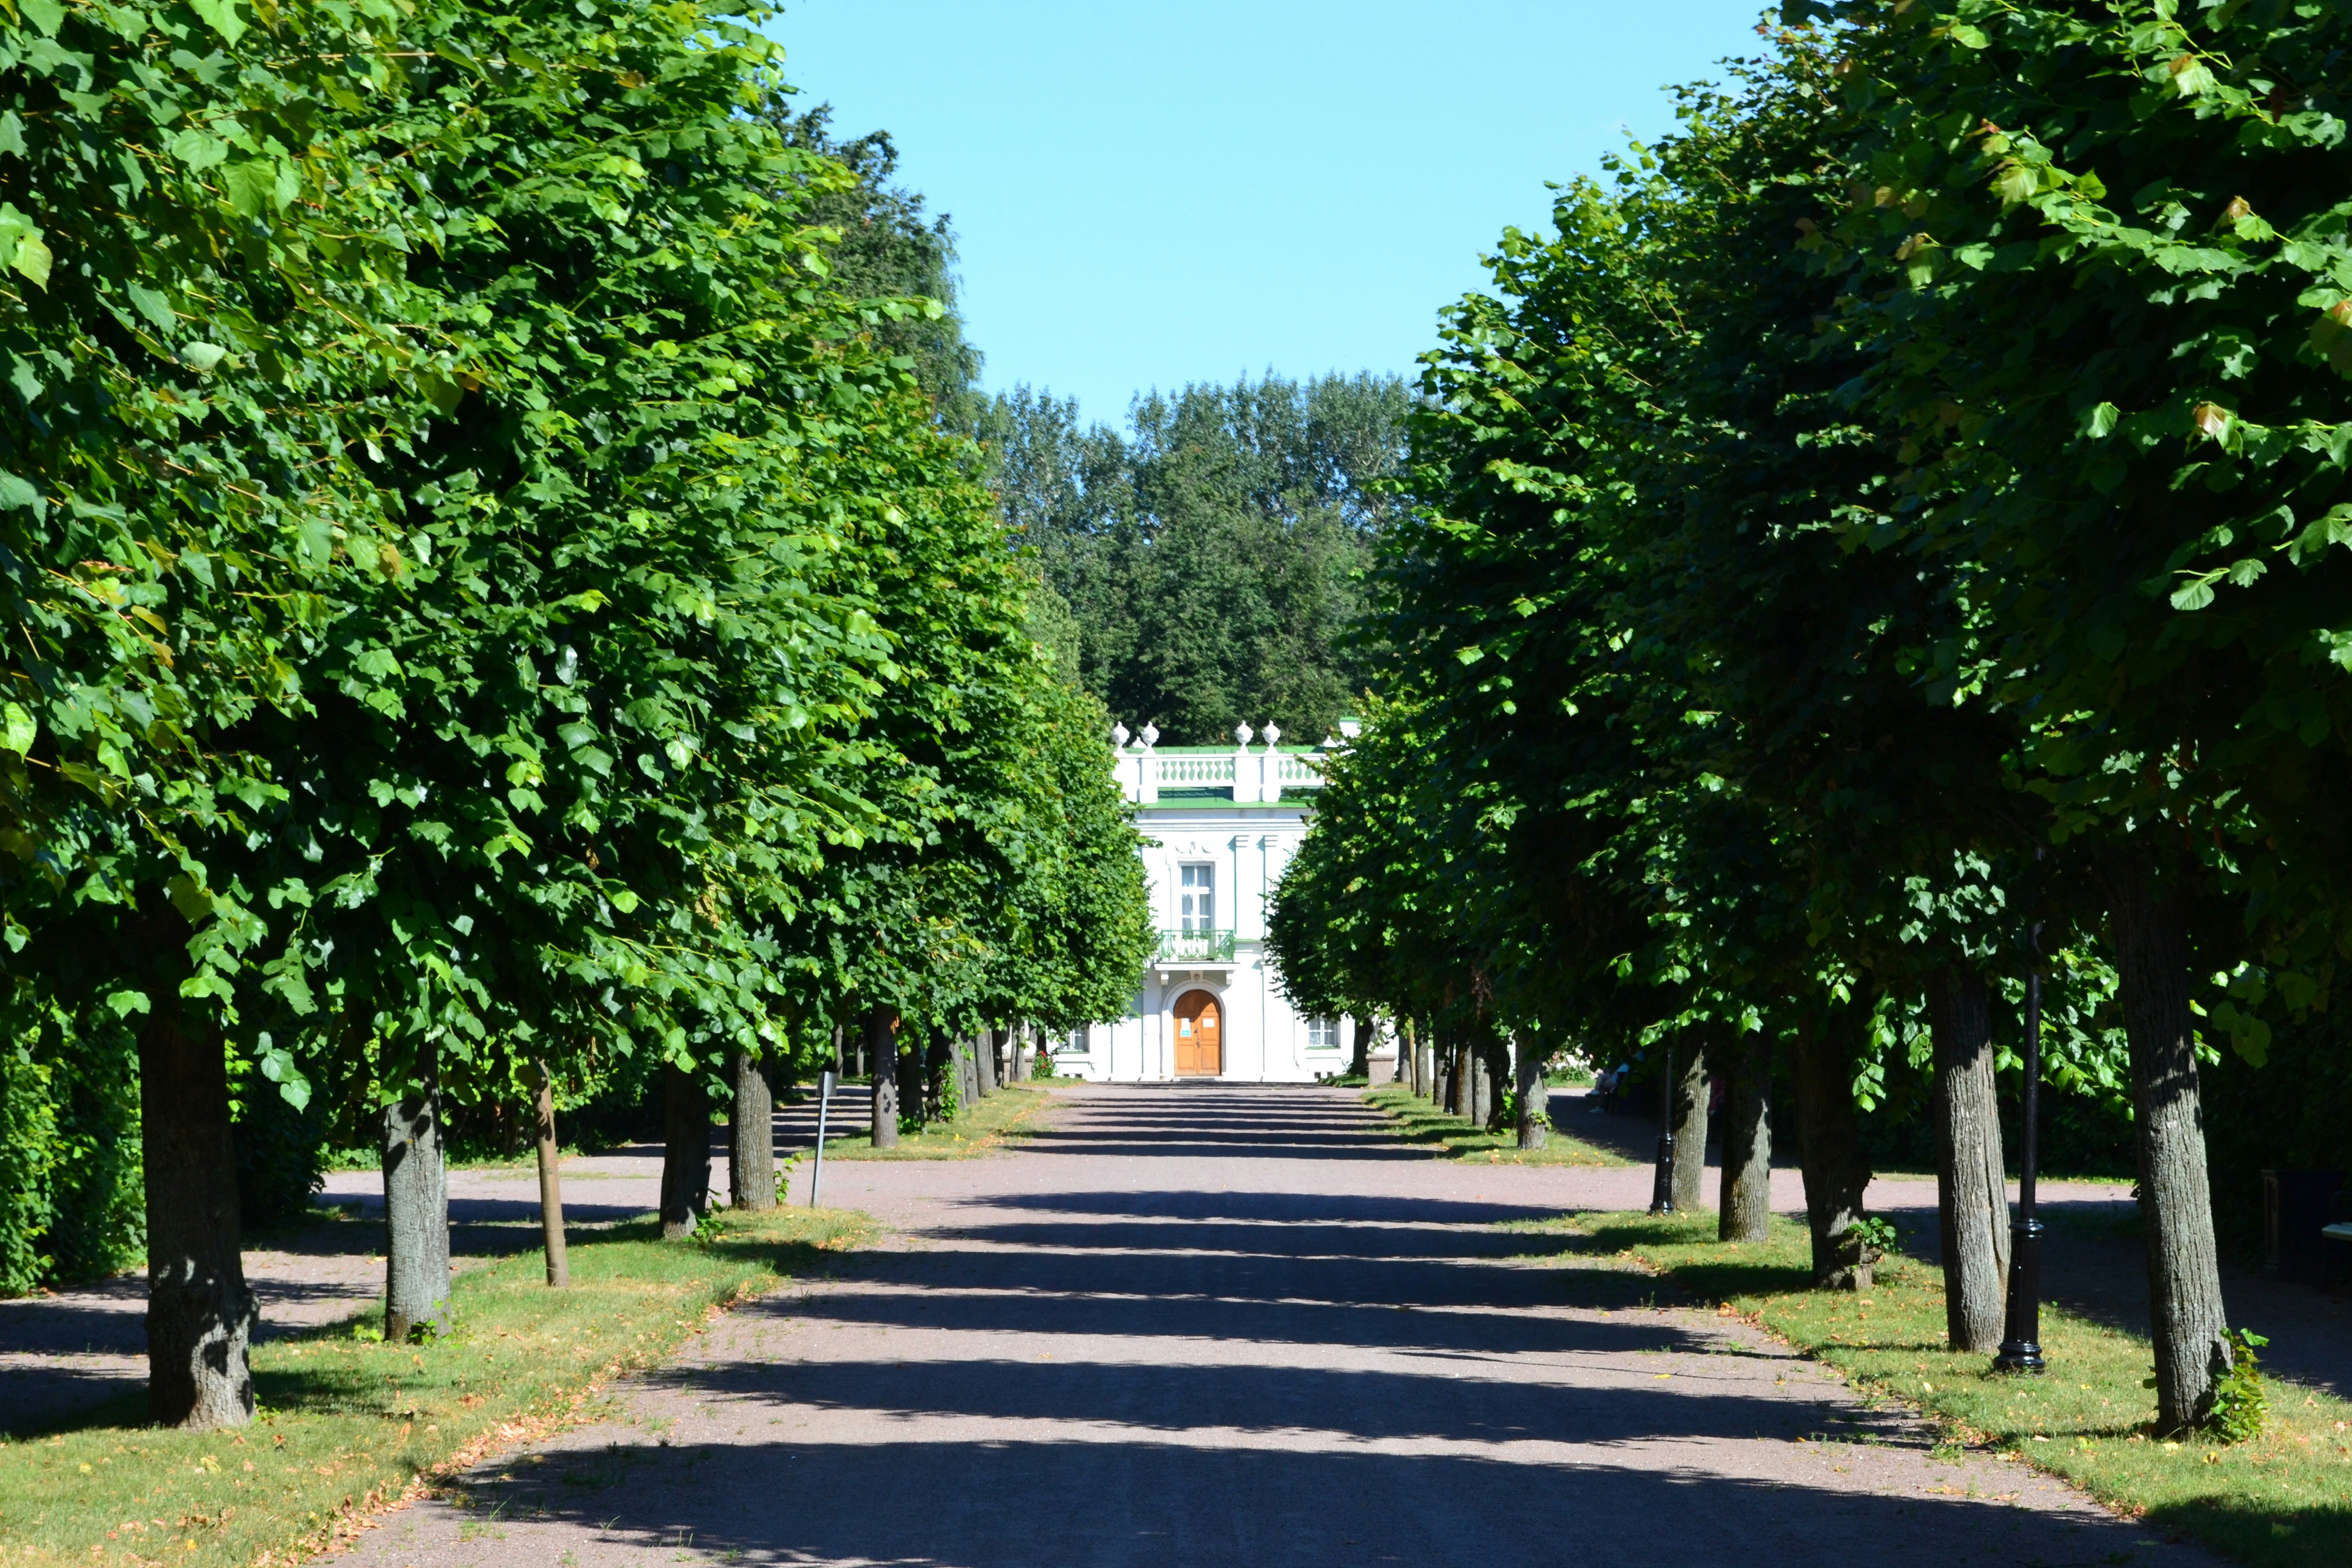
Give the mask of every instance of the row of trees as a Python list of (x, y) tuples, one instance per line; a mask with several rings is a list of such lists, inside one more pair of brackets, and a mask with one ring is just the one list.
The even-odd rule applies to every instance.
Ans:
[[(790, 110), (761, 18), (646, 0), (375, 7), (202, 0), (116, 6), (41, 0), (0, 23), (14, 67), (0, 88), (0, 330), (12, 370), (0, 403), (0, 558), (14, 625), (0, 715), (0, 930), (9, 948), (10, 1121), (72, 1120), (60, 1083), (136, 1082), (155, 1417), (201, 1426), (250, 1417), (231, 1098), (361, 1077), (383, 1109), (394, 1327), (446, 1314), (441, 1102), (661, 1083), (675, 1117), (755, 1082), (760, 1060), (831, 1054), (835, 1026), (956, 1036), (1014, 1017), (1064, 1028), (1123, 1011), (1146, 935), (1140, 869), (1101, 758), (1102, 709), (1055, 672), (1027, 630), (1034, 580), (1006, 538), (975, 449), (940, 417), (901, 325), (941, 318), (937, 300), (856, 295), (832, 281), (837, 213), (860, 183)], [(18, 1221), (46, 1174), (20, 1155), (9, 1173)]]
[(1685, 1040), (1731, 1079), (1724, 1234), (1745, 1235), (1776, 1055), (1789, 1064), (1818, 1273), (1825, 1285), (1868, 1278), (1855, 1111), (1906, 1053), (1932, 1072), (1952, 1342), (1981, 1351), (2000, 1339), (2007, 1235), (1994, 1068), (2015, 1042), (2020, 976), (2048, 970), (2053, 1083), (2128, 1094), (2148, 1247), (2159, 1426), (2200, 1423), (2228, 1360), (2200, 1103), (2200, 1054), (2256, 1061), (2288, 1036), (2332, 1040), (2324, 1015), (2351, 930), (2345, 792), (2352, 525), (2352, 244), (2341, 70), (2352, 26), (2336, 6), (1927, 0), (1790, 6), (1766, 55), (1679, 99), (1677, 132), (1559, 198), (1552, 235), (1506, 234), (1492, 292), (1451, 311), (1412, 428), (1413, 510), (1385, 539), (1379, 563), (1390, 696), (1337, 774), (1283, 891), (1282, 965), (1296, 987), (1533, 1052)]

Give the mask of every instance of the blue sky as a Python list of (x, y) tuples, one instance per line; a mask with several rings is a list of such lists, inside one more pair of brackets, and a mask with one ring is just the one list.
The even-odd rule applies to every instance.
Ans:
[(900, 178), (955, 220), (968, 333), (987, 356), (985, 385), (998, 391), (1022, 382), (1077, 397), (1087, 417), (1117, 422), (1135, 391), (1265, 372), (1411, 371), (1443, 305), (1484, 280), (1477, 260), (1506, 225), (1541, 226), (1550, 208), (1545, 182), (1598, 171), (1601, 154), (1672, 125), (1663, 84), (1709, 76), (1717, 59), (1754, 50), (1760, 0), (1265, 0), (1145, 4), (1133, 0), (794, 0), (773, 26), (804, 103), (831, 100), (842, 135), (888, 128), (902, 152)]

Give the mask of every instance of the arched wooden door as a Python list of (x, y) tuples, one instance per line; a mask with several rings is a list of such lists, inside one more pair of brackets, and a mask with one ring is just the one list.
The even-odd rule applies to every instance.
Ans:
[(1175, 1030), (1174, 1075), (1180, 1077), (1216, 1077), (1222, 1074), (1221, 1009), (1215, 997), (1204, 990), (1192, 990), (1181, 995), (1174, 1007)]

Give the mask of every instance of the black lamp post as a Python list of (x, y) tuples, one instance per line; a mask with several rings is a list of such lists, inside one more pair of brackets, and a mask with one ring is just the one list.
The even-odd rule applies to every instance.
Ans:
[(1672, 1039), (1670, 1036), (1664, 1045), (1664, 1054), (1661, 1098), (1662, 1118), (1653, 1202), (1648, 1212), (1659, 1215), (1674, 1214), (1673, 1184), (1675, 1149), (1674, 1124), (1674, 1099), (1676, 1088)]
[(2040, 1373), (2046, 1370), (2039, 1341), (2039, 1252), (2043, 1227), (2035, 1214), (2038, 1154), (2038, 1095), (2041, 1068), (2041, 978), (2038, 966), (2039, 924), (2029, 931), (2029, 973), (2027, 977), (2024, 1076), (2021, 1100), (2022, 1141), (2019, 1202), (2012, 1226), (2012, 1255), (2007, 1298), (2005, 1336), (1993, 1363), (1996, 1371)]

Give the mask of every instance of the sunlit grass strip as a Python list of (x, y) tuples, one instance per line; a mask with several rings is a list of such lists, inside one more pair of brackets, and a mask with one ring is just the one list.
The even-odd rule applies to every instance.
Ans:
[(970, 1158), (1014, 1145), (1040, 1130), (1036, 1118), (1054, 1102), (1049, 1090), (1027, 1083), (1005, 1086), (973, 1106), (962, 1108), (951, 1120), (925, 1127), (920, 1132), (904, 1132), (897, 1148), (878, 1150), (872, 1147), (870, 1131), (854, 1131), (845, 1136), (827, 1138), (826, 1159), (878, 1160), (932, 1160)]
[(50, 1436), (0, 1442), (0, 1565), (180, 1563), (194, 1568), (290, 1563), (356, 1531), (368, 1517), (444, 1476), (597, 1412), (612, 1378), (666, 1361), (719, 1308), (825, 1268), (827, 1255), (856, 1246), (873, 1227), (856, 1213), (796, 1208), (759, 1215), (717, 1215), (696, 1243), (661, 1243), (651, 1223), (625, 1225), (572, 1243), (569, 1290), (548, 1290), (537, 1251), (467, 1270), (455, 1280), (456, 1331), (427, 1345), (385, 1345), (373, 1316), (254, 1349), (261, 1416), (247, 1430), (198, 1436), (143, 1427), (143, 1399), (121, 1400)]
[(1869, 1395), (1895, 1398), (1939, 1419), (1950, 1439), (2025, 1460), (2075, 1483), (2117, 1511), (2208, 1544), (2259, 1568), (2340, 1568), (2352, 1559), (2352, 1404), (2282, 1380), (2268, 1380), (2272, 1421), (2263, 1436), (2232, 1447), (2206, 1438), (2172, 1443), (2153, 1437), (2154, 1394), (2142, 1385), (2154, 1365), (2147, 1340), (2044, 1305), (2041, 1333), (2049, 1373), (2037, 1378), (1993, 1374), (1987, 1357), (1948, 1351), (1941, 1270), (1897, 1255), (1880, 1264), (1872, 1290), (1859, 1294), (1811, 1290), (1807, 1235), (1801, 1224), (1776, 1215), (1770, 1241), (1748, 1247), (1716, 1243), (1713, 1215), (1665, 1218), (1630, 1215), (1586, 1215), (1538, 1228), (1572, 1234), (1577, 1250), (1628, 1257), (1664, 1274), (1689, 1293), (1758, 1323), (1801, 1352), (1842, 1372)]
[(1406, 1089), (1391, 1085), (1367, 1090), (1363, 1100), (1393, 1119), (1395, 1134), (1409, 1142), (1442, 1147), (1453, 1158), (1499, 1163), (1548, 1164), (1601, 1167), (1625, 1166), (1633, 1162), (1553, 1128), (1541, 1150), (1518, 1150), (1514, 1132), (1496, 1133), (1454, 1115)]

